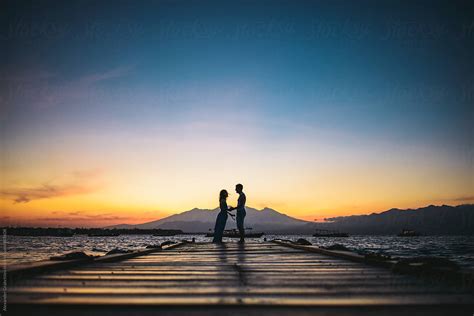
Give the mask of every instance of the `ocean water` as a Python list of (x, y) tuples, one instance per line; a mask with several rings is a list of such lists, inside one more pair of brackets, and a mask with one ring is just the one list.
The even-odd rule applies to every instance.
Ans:
[[(404, 258), (420, 256), (434, 256), (446, 258), (454, 261), (464, 267), (474, 268), (474, 236), (431, 236), (409, 237), (385, 236), (353, 236), (345, 238), (321, 238), (304, 235), (266, 235), (261, 238), (249, 239), (248, 242), (263, 242), (264, 238), (270, 240), (278, 238), (296, 241), (299, 238), (303, 238), (318, 246), (329, 246), (335, 244), (341, 244), (354, 251), (363, 254), (368, 252), (385, 254), (394, 257)], [(103, 255), (108, 251), (116, 248), (123, 249), (142, 249), (148, 245), (159, 244), (168, 240), (180, 241), (184, 239), (190, 240), (194, 237), (197, 242), (208, 242), (212, 239), (199, 235), (179, 235), (171, 237), (157, 237), (150, 235), (123, 235), (111, 237), (91, 237), (84, 235), (76, 235), (72, 237), (42, 237), (6, 236), (6, 246), (7, 250), (3, 255), (4, 261), (7, 265), (27, 262), (31, 262), (48, 259), (52, 256), (63, 254), (74, 251), (83, 251), (89, 254), (98, 255)], [(238, 240), (224, 238), (224, 242), (235, 242)]]

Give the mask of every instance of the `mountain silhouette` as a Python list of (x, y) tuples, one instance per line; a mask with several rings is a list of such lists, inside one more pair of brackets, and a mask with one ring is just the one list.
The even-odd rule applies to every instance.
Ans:
[[(168, 229), (180, 229), (186, 232), (205, 232), (214, 227), (215, 220), (219, 210), (218, 208), (212, 210), (208, 209), (202, 209), (194, 208), (194, 209), (170, 216), (162, 219), (141, 224), (133, 225), (124, 224), (107, 227), (110, 228), (134, 228), (151, 229), (155, 228)], [(297, 231), (306, 225), (312, 223), (294, 218), (270, 208), (265, 208), (258, 210), (250, 207), (246, 207), (247, 214), (245, 218), (245, 226), (251, 228), (255, 231), (263, 231), (267, 233), (275, 233)], [(231, 229), (236, 227), (235, 222), (229, 217), (226, 228)]]
[[(355, 235), (396, 235), (404, 229), (412, 229), (426, 235), (474, 235), (474, 204), (465, 204), (467, 205), (451, 206), (446, 205), (438, 206), (431, 205), (423, 208), (402, 210), (394, 208), (380, 213), (373, 213), (369, 215), (357, 215), (328, 218), (322, 223), (309, 222), (291, 217), (270, 208), (266, 208), (259, 210), (246, 206), (247, 214), (244, 226), (251, 227), (255, 231), (262, 231), (268, 234), (312, 234), (316, 228), (338, 230)], [(205, 232), (214, 227), (215, 219), (219, 209), (202, 209), (194, 208), (194, 209), (158, 220), (136, 225), (125, 224), (112, 226), (106, 228), (179, 229), (185, 232)], [(226, 228), (231, 229), (236, 227), (235, 222), (229, 217)]]
[(325, 223), (318, 224), (318, 228), (336, 229), (344, 231), (351, 234), (371, 234), (390, 235), (399, 233), (402, 229), (412, 229), (424, 235), (474, 235), (474, 204), (464, 204), (466, 205), (452, 206), (445, 205), (439, 206), (431, 205), (416, 209), (410, 209), (404, 210), (395, 208), (381, 213), (373, 213), (369, 215), (344, 216), (331, 218), (327, 218)]

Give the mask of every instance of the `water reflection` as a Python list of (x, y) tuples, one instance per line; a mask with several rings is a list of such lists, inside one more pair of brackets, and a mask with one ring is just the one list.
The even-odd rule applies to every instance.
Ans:
[[(266, 235), (267, 240), (278, 238), (296, 240), (303, 237), (315, 245), (327, 246), (339, 243), (354, 251), (362, 253), (369, 252), (376, 252), (397, 257), (430, 256), (439, 256), (453, 260), (464, 266), (474, 267), (474, 236), (432, 236), (410, 237), (384, 236), (353, 236), (345, 238), (322, 238), (298, 235)], [(157, 244), (169, 240), (174, 240), (178, 241), (184, 239), (190, 240), (194, 237), (197, 242), (209, 242), (210, 238), (199, 235), (180, 235), (172, 237), (160, 237), (149, 235), (125, 235), (106, 237), (92, 237), (79, 235), (72, 237), (41, 237), (7, 236), (7, 253), (6, 258), (7, 264), (23, 262), (29, 262), (47, 259), (52, 256), (74, 251), (83, 251), (95, 255), (103, 255), (114, 248), (127, 249), (140, 249), (152, 244)], [(263, 242), (263, 238), (257, 239), (248, 239), (247, 242)], [(235, 243), (236, 240), (223, 238), (225, 243)], [(240, 254), (237, 260), (243, 263), (246, 259)], [(221, 260), (228, 260), (225, 256)]]

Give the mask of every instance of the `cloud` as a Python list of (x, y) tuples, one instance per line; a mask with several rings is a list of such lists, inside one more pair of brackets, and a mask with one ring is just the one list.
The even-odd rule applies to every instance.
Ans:
[(132, 67), (128, 66), (120, 66), (100, 73), (96, 73), (82, 77), (79, 81), (80, 82), (87, 84), (91, 84), (97, 82), (104, 81), (108, 80), (122, 77), (128, 74), (132, 69)]
[[(39, 217), (35, 219), (39, 221), (62, 222), (69, 222), (67, 221), (75, 222), (83, 220), (84, 221), (91, 221), (89, 220), (98, 221), (109, 221), (124, 220), (128, 220), (133, 219), (133, 217), (125, 216), (119, 216), (109, 213), (90, 215), (85, 214), (79, 211), (73, 212), (67, 212), (63, 213), (65, 217)], [(61, 214), (60, 212), (56, 212), (56, 214)]]
[(13, 188), (0, 190), (0, 197), (6, 199), (11, 199), (15, 203), (27, 203), (34, 200), (53, 198), (73, 195), (90, 193), (95, 189), (84, 185), (73, 184), (59, 185), (54, 185), (44, 184), (36, 187), (20, 188)]
[(88, 212), (82, 211), (54, 211), (51, 213), (56, 215), (54, 216), (33, 218), (30, 224), (44, 226), (53, 225), (64, 225), (70, 227), (99, 227), (116, 223), (125, 222), (138, 222), (140, 223), (156, 219), (155, 217), (151, 218), (143, 217), (117, 215), (111, 212), (96, 214), (88, 214)]
[[(436, 202), (443, 203), (466, 203), (474, 201), (474, 195), (459, 195), (461, 196), (456, 196), (446, 197), (435, 200)], [(431, 200), (427, 200), (427, 203), (433, 203), (433, 201)]]
[(456, 197), (448, 200), (460, 202), (467, 201), (474, 201), (474, 196), (458, 196), (460, 197)]
[(102, 173), (102, 169), (92, 169), (88, 170), (81, 170), (72, 172), (69, 176), (69, 181), (59, 184), (49, 184), (47, 183), (39, 185), (26, 187), (8, 187), (0, 189), (0, 198), (11, 200), (16, 204), (21, 203), (28, 203), (34, 200), (47, 199), (75, 195), (87, 194), (97, 190), (99, 186), (93, 183)]

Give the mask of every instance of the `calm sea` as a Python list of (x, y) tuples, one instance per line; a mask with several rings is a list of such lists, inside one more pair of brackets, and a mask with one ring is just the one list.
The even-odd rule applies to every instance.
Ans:
[[(277, 238), (293, 240), (303, 237), (315, 245), (326, 246), (337, 244), (341, 244), (354, 251), (362, 254), (369, 252), (380, 253), (397, 257), (434, 256), (443, 257), (454, 261), (465, 267), (474, 268), (474, 236), (433, 236), (411, 237), (381, 236), (353, 236), (345, 238), (320, 238), (304, 235), (266, 235), (267, 241)], [(95, 255), (103, 255), (114, 248), (125, 249), (140, 249), (152, 244), (159, 244), (167, 240), (174, 240), (178, 241), (184, 239), (190, 240), (194, 237), (199, 242), (212, 241), (202, 235), (179, 235), (171, 237), (157, 237), (150, 235), (123, 235), (115, 237), (92, 237), (78, 235), (71, 237), (31, 237), (7, 236), (7, 251), (4, 257), (8, 265), (23, 262), (32, 262), (47, 259), (52, 256), (67, 253), (73, 251), (82, 251)], [(263, 238), (250, 239), (255, 242), (263, 242)], [(237, 242), (229, 239), (224, 242)]]

